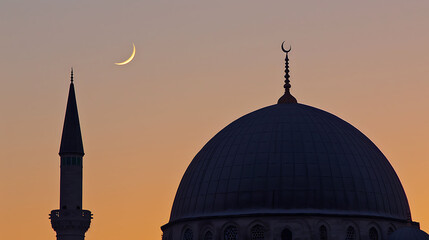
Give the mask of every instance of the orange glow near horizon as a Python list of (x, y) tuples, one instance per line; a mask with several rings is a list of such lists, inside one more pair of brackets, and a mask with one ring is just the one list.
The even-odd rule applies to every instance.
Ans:
[[(168, 222), (171, 206), (180, 180), (190, 161), (206, 142), (225, 126), (244, 114), (275, 103), (283, 93), (284, 57), (279, 45), (286, 39), (285, 46), (292, 45), (290, 55), (291, 92), (299, 102), (331, 112), (358, 128), (376, 144), (389, 160), (402, 182), (410, 204), (413, 220), (421, 223), (421, 228), (429, 232), (429, 191), (426, 185), (429, 180), (429, 113), (428, 109), (429, 73), (429, 33), (427, 29), (429, 2), (408, 2), (393, 0), (387, 4), (365, 0), (354, 3), (336, 0), (329, 3), (276, 1), (225, 1), (207, 2), (186, 0), (180, 1), (81, 1), (70, 3), (54, 1), (30, 1), (20, 2), (7, 0), (0, 4), (1, 57), (0, 120), (0, 189), (1, 193), (0, 230), (3, 239), (56, 239), (48, 218), (50, 211), (59, 207), (59, 148), (69, 83), (69, 68), (74, 66), (74, 78), (85, 152), (84, 160), (84, 194), (83, 207), (92, 211), (95, 217), (86, 236), (86, 240), (161, 239), (160, 226)], [(128, 50), (132, 40), (139, 50), (131, 64), (119, 67), (112, 64)]]

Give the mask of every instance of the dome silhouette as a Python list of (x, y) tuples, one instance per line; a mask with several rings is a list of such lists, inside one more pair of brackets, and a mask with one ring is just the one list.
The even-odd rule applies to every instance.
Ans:
[(410, 210), (407, 198), (399, 179), (391, 165), (379, 149), (361, 132), (343, 120), (325, 111), (298, 103), (292, 104), (277, 104), (263, 108), (248, 114), (231, 123), (212, 138), (193, 159), (181, 180), (173, 205), (169, 223), (190, 219), (226, 216), (271, 215), (317, 215), (378, 217), (403, 221), (411, 221)]

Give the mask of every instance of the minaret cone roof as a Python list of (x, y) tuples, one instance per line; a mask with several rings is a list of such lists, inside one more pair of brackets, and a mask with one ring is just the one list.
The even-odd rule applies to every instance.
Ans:
[(64, 123), (59, 154), (60, 156), (69, 154), (76, 155), (84, 155), (82, 139), (77, 106), (74, 87), (73, 80), (73, 69), (71, 73), (72, 74), (69, 92)]

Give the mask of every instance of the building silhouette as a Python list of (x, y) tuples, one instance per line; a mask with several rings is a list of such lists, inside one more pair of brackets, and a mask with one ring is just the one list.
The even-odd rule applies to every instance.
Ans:
[(289, 50), (285, 50), (282, 43), (282, 48), (286, 55), (284, 95), (279, 99), (277, 104), (254, 111), (236, 120), (217, 133), (197, 154), (189, 165), (179, 185), (173, 204), (169, 222), (161, 227), (163, 233), (162, 240), (262, 240), (267, 239), (274, 240), (352, 240), (359, 239), (370, 240), (429, 239), (428, 235), (419, 229), (419, 223), (412, 220), (407, 198), (401, 183), (392, 166), (375, 144), (356, 128), (338, 117), (325, 111), (299, 103), (290, 93), (289, 68)]
[(52, 227), (56, 232), (57, 240), (84, 240), (85, 232), (89, 229), (92, 216), (91, 211), (82, 209), (82, 183), (83, 159), (84, 153), (78, 113), (73, 80), (73, 68), (71, 71), (71, 80), (65, 116), (63, 129), (59, 153), (60, 157), (61, 170), (60, 177), (60, 208), (56, 210), (51, 210), (50, 217)]
[[(282, 47), (285, 54), (285, 91), (276, 104), (252, 112), (236, 120), (217, 133), (197, 154), (188, 167), (180, 183), (173, 204), (169, 222), (161, 227), (163, 240), (355, 240), (429, 240), (429, 235), (419, 229), (419, 223), (412, 220), (410, 209), (406, 195), (398, 176), (386, 158), (373, 142), (357, 129), (338, 117), (323, 110), (299, 103), (290, 92), (289, 59), (288, 54), (290, 50), (286, 50)], [(70, 86), (59, 153), (61, 164), (60, 195), (60, 208), (51, 211), (50, 220), (58, 240), (83, 240), (92, 220), (91, 211), (82, 209), (82, 174), (84, 153), (75, 94), (72, 69)]]

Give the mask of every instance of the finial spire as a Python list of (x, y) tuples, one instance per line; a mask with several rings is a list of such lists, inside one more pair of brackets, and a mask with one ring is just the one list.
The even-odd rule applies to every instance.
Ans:
[(285, 50), (284, 45), (285, 42), (283, 41), (281, 48), (286, 54), (285, 61), (285, 76), (284, 74), (285, 80), (285, 85), (284, 83), (285, 92), (283, 96), (278, 100), (278, 104), (289, 103), (297, 103), (297, 101), (290, 93), (290, 89), (291, 87), (289, 77), (290, 79), (289, 70), (289, 61), (288, 54), (291, 50), (291, 48), (290, 46), (288, 50)]
[(70, 84), (68, 97), (65, 116), (59, 154), (61, 155), (71, 154), (84, 155), (83, 145), (79, 120), (76, 98), (75, 90), (73, 82), (73, 67), (71, 70), (71, 84)]
[(73, 79), (73, 67), (71, 67), (71, 82), (72, 84), (74, 80)]

